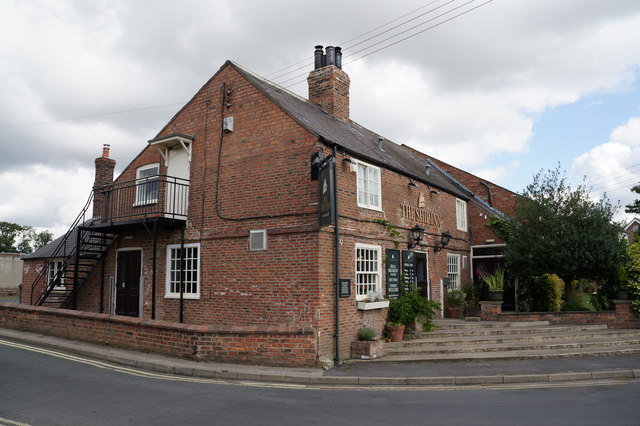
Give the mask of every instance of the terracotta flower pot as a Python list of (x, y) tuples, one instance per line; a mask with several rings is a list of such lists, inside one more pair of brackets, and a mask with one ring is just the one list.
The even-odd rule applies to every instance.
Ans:
[(399, 342), (403, 340), (404, 333), (405, 329), (405, 325), (396, 326), (388, 325), (387, 324), (386, 329), (391, 335), (391, 342)]

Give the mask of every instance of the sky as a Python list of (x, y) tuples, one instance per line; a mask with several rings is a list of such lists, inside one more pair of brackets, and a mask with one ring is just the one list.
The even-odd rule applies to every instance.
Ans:
[(267, 2), (243, 0), (50, 0), (3, 0), (0, 4), (0, 220), (51, 230), (57, 236), (65, 232), (89, 197), (93, 181), (95, 158), (101, 155), (103, 143), (110, 144), (117, 174), (228, 59), (307, 98), (306, 75), (311, 71), (314, 45), (342, 46), (344, 70), (349, 74), (351, 119), (397, 143), (403, 143), (519, 193), (539, 171), (560, 167), (573, 187), (585, 183), (594, 198), (606, 197), (614, 204), (621, 204), (616, 220), (630, 220), (623, 207), (635, 199), (630, 187), (640, 182), (640, 3), (636, 0), (537, 0), (333, 1), (272, 0)]

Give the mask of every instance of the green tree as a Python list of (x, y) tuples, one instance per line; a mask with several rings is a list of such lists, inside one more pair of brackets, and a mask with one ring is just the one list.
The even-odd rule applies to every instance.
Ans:
[[(640, 214), (640, 199), (635, 199), (634, 202), (625, 206), (625, 212), (628, 213)], [(640, 194), (640, 185), (636, 185), (631, 188), (631, 191), (637, 194)]]
[(38, 232), (31, 226), (24, 226), (8, 222), (0, 222), (0, 252), (15, 253), (23, 253), (27, 254), (32, 252), (47, 244), (53, 240), (53, 234), (47, 230)]
[(507, 243), (505, 254), (505, 261), (511, 277), (518, 277), (523, 280), (548, 273), (556, 274), (569, 283), (576, 279), (584, 278), (605, 280), (614, 277), (619, 269), (624, 264), (626, 243), (622, 238), (623, 229), (621, 225), (613, 222), (615, 209), (606, 198), (595, 202), (585, 187), (581, 185), (574, 189), (568, 185), (564, 176), (558, 167), (545, 173), (539, 172), (517, 200), (513, 215), (506, 218), (493, 218), (491, 224), (493, 228)]
[(11, 253), (15, 253), (19, 252), (16, 245), (16, 239), (21, 233), (24, 229), (24, 227), (20, 225), (14, 223), (6, 222), (0, 222), (0, 252)]

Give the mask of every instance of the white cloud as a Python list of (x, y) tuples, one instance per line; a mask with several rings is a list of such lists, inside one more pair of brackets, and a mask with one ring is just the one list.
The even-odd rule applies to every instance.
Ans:
[[(63, 119), (187, 101), (227, 59), (232, 59), (263, 76), (306, 57), (311, 58), (314, 44), (342, 44), (345, 49), (345, 68), (352, 80), (351, 107), (353, 119), (397, 143), (405, 143), (459, 167), (476, 169), (496, 178), (524, 170), (530, 174), (526, 161), (534, 120), (551, 107), (569, 104), (595, 92), (622, 91), (639, 77), (640, 63), (640, 6), (636, 0), (608, 2), (578, 0), (495, 2), (355, 63), (349, 54), (380, 39), (349, 48), (356, 42), (342, 43), (425, 3), (415, 0), (399, 4), (328, 0), (321, 8), (310, 9), (307, 2), (276, 0), (268, 3), (192, 0), (180, 6), (149, 0), (130, 1), (118, 0), (35, 2), (8, 0), (0, 2), (0, 173), (4, 187), (37, 194), (42, 186), (32, 173), (41, 166), (40, 179), (49, 180), (65, 176), (73, 166), (89, 170), (103, 143), (110, 143), (119, 167), (126, 165), (181, 106), (67, 121)], [(0, 203), (0, 220), (26, 220), (51, 225), (64, 218), (61, 212), (52, 220), (43, 217), (53, 211), (4, 193)], [(625, 145), (634, 156), (635, 123), (626, 125), (610, 142)], [(622, 161), (623, 154), (608, 146), (598, 155)], [(495, 166), (495, 160), (506, 154), (520, 165)], [(51, 121), (56, 124), (19, 127), (13, 125)], [(288, 76), (304, 81), (306, 69)], [(306, 96), (305, 84), (291, 88)], [(90, 188), (91, 173), (81, 183)]]
[(54, 231), (57, 237), (66, 230), (77, 216), (88, 199), (93, 182), (94, 170), (87, 168), (63, 169), (40, 165), (34, 165), (20, 172), (0, 172), (0, 218), (11, 218), (11, 222)]
[(618, 219), (628, 219), (630, 215), (624, 215), (624, 205), (629, 204), (636, 198), (636, 194), (631, 192), (630, 188), (640, 182), (640, 131), (640, 117), (633, 117), (624, 124), (613, 130), (608, 141), (587, 151), (573, 160), (571, 175), (575, 177), (586, 177), (586, 184), (592, 190), (592, 194), (598, 197), (606, 196), (614, 203), (619, 201), (622, 206), (618, 215)]

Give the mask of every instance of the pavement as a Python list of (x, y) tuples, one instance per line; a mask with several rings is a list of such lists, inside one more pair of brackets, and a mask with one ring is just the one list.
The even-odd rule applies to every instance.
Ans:
[(573, 358), (552, 358), (528, 360), (489, 361), (467, 362), (463, 361), (447, 362), (372, 362), (351, 360), (327, 370), (316, 368), (289, 368), (192, 361), (111, 347), (68, 340), (40, 334), (4, 328), (0, 328), (0, 346), (5, 341), (47, 349), (154, 372), (194, 377), (263, 382), (292, 383), (305, 385), (382, 386), (475, 385), (527, 383), (552, 383), (572, 381), (591, 381), (616, 379), (625, 380), (640, 379), (640, 355), (625, 355)]

